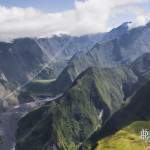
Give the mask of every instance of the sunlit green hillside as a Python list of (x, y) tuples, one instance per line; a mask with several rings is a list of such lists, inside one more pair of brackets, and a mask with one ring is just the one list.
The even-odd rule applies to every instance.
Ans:
[(138, 121), (131, 124), (127, 127), (117, 132), (113, 135), (105, 138), (103, 140), (99, 141), (97, 145), (96, 150), (148, 150), (150, 148), (150, 144), (149, 143), (142, 140), (141, 141), (140, 134), (141, 130), (144, 129), (150, 129), (150, 121)]

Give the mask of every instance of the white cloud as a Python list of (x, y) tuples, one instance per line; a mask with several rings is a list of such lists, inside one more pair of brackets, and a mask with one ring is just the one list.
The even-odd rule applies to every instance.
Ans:
[[(137, 4), (142, 4), (146, 3), (146, 2), (150, 4), (150, 0), (93, 0), (86, 0), (82, 1), (76, 0), (75, 3), (75, 9), (70, 10), (62, 12), (54, 13), (45, 13), (40, 11), (33, 8), (20, 8), (16, 7), (8, 8), (4, 6), (0, 6), (0, 40), (10, 40), (16, 38), (29, 36), (27, 37), (39, 37), (52, 36), (53, 34), (64, 33), (74, 35), (79, 35), (91, 33), (102, 32), (106, 32), (109, 27), (107, 22), (113, 22), (112, 17), (114, 15), (118, 12), (117, 17), (120, 18), (123, 11), (128, 16), (134, 16), (136, 19), (138, 16), (142, 16), (146, 15), (142, 12), (137, 14), (136, 10), (134, 9), (131, 11), (126, 12), (126, 8), (130, 6), (134, 7)], [(138, 20), (143, 23), (145, 21), (139, 18)]]
[(129, 27), (130, 29), (135, 28), (139, 26), (144, 26), (149, 20), (150, 22), (149, 18), (150, 20), (150, 15), (139, 15), (141, 16), (137, 16), (135, 19), (134, 21), (133, 19), (133, 23), (129, 24)]

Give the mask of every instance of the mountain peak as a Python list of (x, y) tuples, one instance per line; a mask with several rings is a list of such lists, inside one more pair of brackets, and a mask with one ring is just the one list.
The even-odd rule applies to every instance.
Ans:
[(116, 30), (120, 31), (121, 30), (128, 30), (129, 28), (129, 24), (133, 23), (131, 22), (125, 22), (123, 23), (117, 27), (112, 29), (111, 32)]

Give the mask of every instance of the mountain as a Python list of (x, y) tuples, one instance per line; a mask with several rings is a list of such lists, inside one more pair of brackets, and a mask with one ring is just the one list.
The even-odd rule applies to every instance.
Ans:
[(109, 67), (114, 66), (118, 64), (125, 64), (133, 62), (136, 59), (145, 53), (146, 53), (150, 52), (149, 48), (150, 48), (149, 40), (150, 38), (149, 34), (150, 24), (147, 24), (146, 26), (135, 28), (121, 35), (120, 38), (114, 39), (107, 42), (102, 43), (98, 43), (86, 54), (87, 60), (88, 61), (94, 63), (92, 64), (97, 64), (103, 67)]
[(16, 150), (28, 150), (32, 149), (41, 150), (41, 148), (48, 149), (77, 149), (81, 142), (85, 139), (105, 122), (108, 118), (112, 114), (119, 109), (124, 106), (124, 101), (125, 91), (123, 87), (124, 84), (130, 84), (130, 86), (134, 85), (138, 79), (136, 77), (131, 70), (126, 69), (128, 68), (107, 69), (99, 70), (98, 68), (89, 68), (78, 76), (77, 78), (73, 83), (71, 87), (67, 90), (63, 96), (55, 101), (49, 102), (42, 107), (28, 114), (20, 120), (18, 125), (19, 127), (16, 134), (17, 142), (16, 146)]
[(49, 68), (51, 68), (53, 72), (54, 76), (52, 77), (57, 78), (58, 76), (63, 70), (66, 66), (71, 57), (75, 54), (81, 51), (84, 52), (85, 52), (93, 47), (97, 42), (101, 41), (103, 34), (94, 34), (92, 35), (86, 35), (78, 37), (74, 36), (64, 35), (56, 36), (56, 35), (50, 38), (47, 38), (35, 39), (36, 42), (39, 46), (49, 58), (50, 59), (49, 64)]
[[(86, 57), (86, 61), (87, 63), (91, 63), (94, 65), (98, 65), (104, 67), (111, 67), (120, 64), (127, 64), (132, 62), (139, 57), (145, 53), (146, 53), (150, 52), (149, 48), (150, 48), (149, 40), (150, 38), (149, 34), (150, 30), (150, 23), (145, 26), (132, 29), (127, 32), (123, 34), (118, 38), (111, 40), (110, 40), (107, 42), (101, 43), (97, 43), (92, 49), (88, 51), (85, 57)], [(76, 68), (79, 70), (80, 70), (80, 68)], [(74, 59), (73, 63), (75, 61)]]
[[(71, 58), (66, 67), (58, 77), (54, 85), (54, 82), (52, 86), (53, 88), (53, 86), (59, 87), (61, 84), (63, 87), (63, 80), (65, 81), (65, 85), (63, 89), (59, 88), (62, 90), (54, 90), (59, 92), (60, 93), (66, 90), (70, 85), (75, 78), (82, 72), (88, 68), (92, 66), (96, 66), (100, 68), (109, 68), (116, 67), (122, 65), (129, 65), (134, 62), (134, 61), (140, 57), (145, 54), (150, 53), (150, 45), (149, 43), (150, 37), (149, 35), (150, 23), (145, 26), (136, 28), (135, 28), (126, 32), (119, 37), (115, 39), (106, 42), (100, 43), (96, 43), (94, 47), (90, 50), (85, 53), (86, 52), (79, 52), (77, 53)], [(51, 88), (50, 87), (50, 91), (52, 91), (52, 88)]]
[(0, 105), (2, 108), (9, 107), (9, 105), (17, 105), (18, 103), (17, 96), (17, 92), (13, 94), (10, 93), (13, 91), (19, 86), (23, 84), (29, 80), (41, 69), (43, 64), (46, 62), (45, 57), (40, 48), (33, 39), (25, 38), (23, 39), (19, 39), (15, 40), (11, 43), (8, 43), (0, 42), (0, 87), (1, 91), (0, 100)]
[(72, 56), (76, 55), (81, 52), (85, 53), (89, 50), (93, 48), (93, 47), (96, 43), (100, 43), (104, 42), (118, 38), (124, 34), (128, 32), (128, 23), (130, 22), (125, 22), (127, 23), (124, 23), (118, 27), (113, 29), (109, 32), (104, 33), (92, 34), (85, 35), (77, 37), (78, 36), (74, 36), (64, 35), (56, 36), (56, 35), (51, 38), (46, 38), (36, 39), (37, 44), (38, 44), (45, 53), (46, 53), (52, 60), (55, 54), (55, 61), (51, 63), (50, 64), (50, 68), (54, 69), (54, 73), (56, 77), (61, 73), (70, 60)]
[[(149, 49), (150, 48), (149, 41), (150, 40), (149, 33), (150, 24), (145, 25), (147, 26), (140, 27), (130, 30), (127, 32), (122, 32), (125, 34), (121, 34), (120, 37), (114, 39), (109, 41), (97, 43), (92, 49), (86, 52), (79, 52), (74, 55), (70, 60), (65, 68), (62, 72), (58, 77), (56, 81), (56, 82), (51, 85), (50, 84), (49, 90), (50, 92), (54, 94), (58, 94), (64, 92), (70, 85), (77, 76), (83, 71), (92, 66), (97, 66), (101, 68), (109, 67), (109, 68), (121, 65), (128, 65), (134, 70), (137, 75), (141, 73), (143, 73), (141, 71), (138, 73), (136, 70), (139, 65), (140, 68), (140, 61), (141, 65), (145, 66), (147, 70), (149, 65), (148, 62), (149, 62), (147, 54), (149, 55), (150, 52)], [(128, 25), (126, 24), (125, 24), (118, 28), (123, 28), (122, 26)], [(142, 62), (140, 58), (145, 60), (145, 62)], [(148, 73), (147, 71), (147, 75), (145, 74), (148, 78)], [(58, 89), (57, 88), (57, 87), (62, 87)], [(53, 89), (54, 89), (55, 92), (53, 93)], [(132, 64), (132, 66), (129, 65)]]
[(50, 50), (52, 54), (52, 56), (58, 52), (59, 50), (60, 55), (57, 55), (63, 59), (64, 56), (67, 61), (68, 58), (68, 60), (75, 54), (81, 51), (84, 52), (85, 52), (91, 49), (96, 43), (101, 42), (99, 43), (104, 42), (112, 40), (118, 38), (124, 34), (128, 32), (128, 24), (131, 22), (126, 22), (108, 32), (104, 33), (91, 34), (80, 36), (71, 36), (63, 34), (59, 36), (56, 35), (50, 38), (46, 38), (36, 39), (37, 43), (41, 46), (41, 48), (46, 50), (48, 54)]
[(78, 37), (65, 35), (55, 36), (48, 38), (35, 39), (27, 38), (16, 39), (10, 43), (2, 42), (0, 42), (0, 71), (5, 77), (8, 81), (10, 81), (15, 82), (13, 81), (20, 82), (25, 81), (31, 78), (46, 64), (50, 64), (46, 67), (49, 67), (52, 71), (55, 70), (54, 73), (57, 76), (55, 72), (57, 70), (61, 70), (60, 68), (66, 65), (67, 61), (75, 54), (81, 51), (85, 52), (90, 49), (98, 42), (104, 41), (106, 40), (105, 36), (111, 34), (113, 34), (113, 38), (117, 38), (118, 37), (127, 31), (124, 29), (126, 31), (120, 33), (120, 26), (112, 31), (107, 33), (101, 34), (86, 35)]
[[(60, 149), (77, 149), (83, 141), (89, 137), (94, 131), (104, 125), (107, 120), (117, 111), (128, 103), (132, 94), (137, 91), (137, 87), (139, 87), (139, 77), (141, 73), (137, 74), (134, 65), (122, 66), (128, 64), (146, 52), (149, 46), (148, 42), (149, 36), (148, 25), (128, 31), (128, 23), (125, 23), (120, 26), (107, 33), (88, 35), (77, 37), (65, 35), (58, 36), (54, 36), (50, 38), (33, 39), (29, 38), (16, 39), (10, 43), (1, 42), (0, 45), (0, 88), (1, 92), (0, 105), (0, 110), (4, 111), (7, 105), (9, 109), (5, 113), (1, 113), (2, 122), (0, 125), (1, 129), (7, 129), (11, 126), (4, 125), (11, 122), (16, 125), (12, 128), (14, 133), (20, 112), (16, 111), (15, 107), (9, 108), (10, 105), (16, 105), (20, 108), (23, 104), (19, 103), (25, 103), (29, 104), (30, 101), (37, 100), (30, 105), (34, 105), (36, 103), (41, 103), (38, 98), (33, 97), (37, 95), (43, 97), (43, 102), (47, 102), (45, 105), (31, 112), (20, 120), (16, 136), (17, 140), (16, 147), (17, 150)], [(2, 147), (7, 145), (7, 140), (10, 146), (14, 145), (14, 134), (9, 130), (11, 134), (11, 137), (8, 132), (5, 132), (6, 139), (6, 144), (1, 145)], [(138, 42), (142, 41), (138, 50), (138, 54), (134, 59), (126, 58), (131, 52), (135, 53), (135, 49), (139, 47)], [(29, 84), (19, 93), (13, 92), (10, 97), (10, 93), (20, 85), (27, 85), (23, 83)], [(141, 75), (145, 77), (149, 76), (148, 65), (144, 68), (145, 72)], [(11, 116), (11, 111), (14, 118), (17, 117), (13, 122)], [(136, 66), (141, 64), (137, 61), (135, 66)], [(131, 42), (125, 41), (129, 39)], [(138, 46), (134, 49), (134, 45)], [(128, 42), (125, 44), (122, 42)], [(5, 120), (5, 114), (7, 117)], [(145, 47), (143, 48), (144, 43)]]
[[(149, 107), (150, 91), (149, 93), (150, 87), (150, 82), (149, 82), (138, 91), (132, 96), (129, 104), (128, 104), (123, 108), (119, 110), (111, 116), (109, 120), (107, 121), (106, 122), (102, 128), (94, 133), (93, 134), (90, 138), (89, 138), (87, 143), (91, 143), (92, 147), (97, 143), (97, 141), (105, 137), (113, 134), (123, 128), (136, 121), (149, 121), (150, 119), (150, 111)], [(84, 149), (83, 147), (82, 149)]]
[[(39, 79), (53, 79), (58, 77), (58, 76), (63, 70), (72, 56), (76, 54), (81, 52), (85, 52), (92, 48), (97, 42), (104, 41), (109, 39), (108, 35), (111, 34), (111, 39), (120, 36), (120, 32), (117, 28), (107, 33), (101, 33), (81, 36), (79, 37), (66, 35), (54, 36), (50, 38), (39, 38), (41, 39), (33, 38), (26, 38), (16, 39), (9, 43), (5, 42), (0, 42), (0, 76), (6, 80), (7, 80), (7, 84), (4, 84), (10, 86), (5, 86), (2, 84), (0, 84), (1, 90), (1, 99), (3, 99), (17, 87), (21, 85), (24, 85), (34, 78)], [(16, 102), (18, 93), (19, 92), (15, 92), (13, 98)], [(124, 32), (128, 32), (126, 30), (122, 29)], [(9, 100), (10, 103), (13, 100)]]
[[(90, 68), (78, 75), (78, 76), (74, 81), (70, 79), (74, 83), (70, 82), (68, 88), (63, 96), (55, 101), (47, 103), (46, 105), (30, 113), (19, 121), (19, 128), (16, 135), (17, 141), (16, 150), (33, 149), (39, 150), (42, 146), (46, 149), (50, 148), (55, 149), (77, 149), (83, 141), (83, 145), (82, 149), (87, 149), (87, 146), (94, 145), (98, 142), (103, 138), (114, 133), (119, 130), (122, 130), (116, 134), (120, 137), (120, 132), (126, 127), (133, 122), (140, 120), (148, 120), (146, 116), (146, 112), (148, 112), (149, 87), (149, 83), (144, 86), (142, 85), (150, 81), (145, 77), (145, 73), (149, 71), (149, 60), (150, 55), (148, 53), (143, 55), (138, 58), (132, 63), (127, 66), (120, 66), (112, 68)], [(67, 82), (68, 77), (71, 77), (66, 74), (60, 81), (59, 88), (63, 89)], [(36, 92), (40, 94), (40, 90), (44, 88), (43, 87)], [(31, 119), (32, 118), (33, 122), (31, 123)], [(130, 135), (128, 132), (125, 134)], [(137, 134), (135, 133), (136, 140)]]
[[(94, 66), (91, 64), (86, 64), (86, 60), (87, 60), (83, 52), (76, 54), (72, 59), (73, 64), (70, 63), (62, 72), (58, 77), (57, 79), (52, 81), (46, 82), (32, 82), (28, 84), (24, 90), (26, 94), (32, 96), (32, 95), (37, 96), (41, 94), (45, 94), (49, 96), (54, 96), (60, 94), (64, 92), (69, 88), (76, 77), (77, 76), (79, 75), (79, 71), (75, 68), (77, 68), (83, 65), (82, 70), (81, 72), (85, 70), (89, 67), (87, 66)], [(127, 65), (120, 65), (112, 68), (121, 68), (127, 66), (125, 67), (129, 69), (127, 70), (132, 70), (138, 81), (137, 82), (134, 86), (132, 90), (130, 89), (130, 87), (129, 86), (124, 84), (124, 88), (126, 88), (127, 91), (126, 92), (127, 96), (126, 94), (127, 98), (132, 92), (130, 92), (128, 91), (133, 91), (138, 88), (139, 88), (149, 81), (150, 79), (150, 53), (146, 53), (144, 54), (131, 63)], [(76, 55), (80, 55), (79, 59), (77, 59), (78, 56)], [(99, 68), (102, 68), (98, 66), (96, 66)], [(127, 90), (128, 89), (129, 89), (131, 90)]]
[(102, 42), (105, 42), (110, 41), (114, 39), (119, 38), (124, 34), (128, 33), (129, 29), (129, 24), (133, 22), (124, 22), (124, 23), (117, 27), (112, 29), (112, 30), (104, 35), (102, 39)]
[(16, 40), (12, 43), (0, 43), (0, 72), (4, 74), (6, 79), (11, 82), (20, 82), (25, 81), (31, 77), (34, 72), (37, 68), (40, 68), (40, 64), (43, 64), (44, 62), (43, 58), (44, 56), (41, 50), (34, 41), (34, 40), (26, 38), (27, 39), (20, 39)]
[[(67, 65), (63, 70), (56, 80), (46, 82), (42, 81), (32, 81), (27, 87), (27, 91), (30, 94), (46, 94), (50, 96), (55, 96), (59, 94), (63, 95), (54, 101), (48, 102), (43, 106), (31, 112), (21, 119), (18, 124), (18, 129), (16, 135), (16, 150), (23, 150), (60, 149), (77, 149), (79, 148), (86, 149), (90, 146), (96, 146), (96, 142), (101, 142), (101, 139), (114, 133), (119, 130), (122, 130), (130, 124), (138, 120), (148, 120), (146, 113), (148, 110), (148, 87), (142, 85), (149, 81), (149, 63), (150, 59), (149, 50), (149, 23), (145, 26), (129, 30), (126, 23), (118, 28), (111, 31), (110, 37), (105, 35), (105, 40), (100, 35), (101, 41), (96, 43), (90, 50), (82, 49), (82, 51), (79, 47), (80, 40), (89, 43), (87, 36), (85, 41), (80, 39), (75, 45), (78, 45), (78, 49), (75, 53), (68, 48), (67, 50), (62, 48), (65, 44), (69, 47), (65, 42), (68, 41), (69, 45), (73, 45), (72, 40), (67, 36), (63, 38), (54, 37), (52, 44), (50, 39), (35, 39), (34, 41), (43, 53), (48, 55), (43, 57), (49, 60), (49, 59), (58, 52), (58, 57), (61, 57), (57, 61), (57, 55), (54, 63), (68, 61), (63, 64)], [(147, 98), (143, 99), (145, 95)], [(144, 99), (143, 102), (139, 100)], [(58, 43), (55, 41), (60, 40)]]
[(48, 53), (51, 53), (51, 57), (58, 53), (59, 59), (63, 59), (65, 58), (66, 60), (73, 56), (76, 52), (81, 51), (87, 51), (87, 50), (92, 48), (95, 43), (101, 41), (101, 39), (103, 35), (101, 34), (95, 34), (91, 35), (86, 35), (78, 37), (75, 36), (63, 35), (58, 36), (56, 35), (51, 38), (45, 38), (37, 39), (36, 41), (41, 47), (43, 49)]
[[(62, 50), (66, 50), (67, 46), (74, 54), (77, 51), (74, 46), (78, 43), (78, 47), (82, 47), (82, 43), (84, 43), (84, 38), (85, 40), (85, 44), (83, 44), (85, 48), (84, 50), (90, 46), (90, 44), (94, 43), (94, 39), (97, 37), (97, 41), (99, 36), (95, 36), (92, 42), (92, 40), (92, 36), (91, 38), (87, 38), (87, 42), (86, 40), (86, 36), (82, 38), (66, 36), (65, 35), (60, 37), (56, 36), (53, 37), (48, 39), (37, 39), (25, 38), (17, 39), (9, 43), (4, 42), (0, 42), (0, 91), (1, 89), (0, 96), (0, 106), (2, 110), (4, 106), (5, 107), (11, 105), (17, 105), (18, 103), (17, 97), (18, 93), (18, 91), (15, 92), (12, 96), (8, 96), (9, 94), (21, 85), (26, 85), (32, 78), (43, 79), (47, 79), (56, 78), (57, 76), (65, 66), (67, 62), (65, 57), (69, 58), (72, 54), (71, 53), (68, 55), (64, 55), (62, 60), (62, 58), (59, 53), (59, 58), (54, 58), (54, 56)], [(75, 45), (71, 44), (71, 40), (73, 44)], [(5, 100), (5, 97), (9, 97), (7, 98)], [(81, 43), (80, 39), (82, 39)], [(63, 52), (62, 53), (61, 55), (63, 55)]]
[(139, 88), (137, 89), (139, 89), (148, 82), (149, 82), (150, 78), (150, 53), (146, 53), (144, 54), (135, 60), (133, 63), (129, 64), (129, 66), (133, 71), (135, 75), (136, 73), (136, 77), (137, 75), (139, 82), (138, 80), (137, 84), (134, 86)]
[(144, 54), (138, 58), (131, 64), (131, 68), (133, 69), (135, 73), (139, 75), (144, 74), (149, 70), (150, 70), (150, 53), (146, 53)]
[[(39, 92), (40, 91), (52, 91), (48, 94), (54, 96), (58, 94), (62, 93), (70, 86), (73, 81), (81, 72), (85, 70), (90, 66), (93, 64), (91, 63), (86, 63), (87, 57), (86, 59), (85, 53), (93, 47), (97, 42), (100, 43), (111, 39), (118, 38), (122, 35), (128, 32), (128, 23), (125, 23), (107, 33), (86, 35), (79, 37), (64, 35), (58, 36), (54, 36), (50, 38), (33, 39), (34, 41), (41, 50), (43, 53), (43, 57), (45, 61), (49, 64), (36, 78), (39, 79), (43, 78), (41, 79), (57, 78), (56, 82), (55, 83), (53, 82), (49, 84), (44, 85), (40, 85), (33, 82), (29, 83), (27, 87), (27, 91)], [(65, 88), (58, 88), (63, 86), (65, 84)], [(78, 71), (77, 67), (81, 68), (83, 68)], [(85, 62), (83, 65), (83, 61)], [(42, 66), (44, 65), (39, 65)]]

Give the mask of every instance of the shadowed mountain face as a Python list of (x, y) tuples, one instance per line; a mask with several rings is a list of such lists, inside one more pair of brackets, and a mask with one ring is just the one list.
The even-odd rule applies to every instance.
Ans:
[(11, 43), (0, 43), (0, 91), (1, 89), (0, 96), (0, 106), (1, 106), (5, 108), (10, 106), (11, 105), (16, 105), (18, 102), (16, 97), (17, 93), (14, 94), (16, 95), (12, 95), (7, 98), (4, 97), (6, 97), (20, 85), (31, 79), (34, 75), (37, 72), (41, 69), (42, 65), (46, 62), (44, 54), (34, 40), (27, 38), (23, 39), (20, 39), (16, 40)]
[[(80, 51), (86, 51), (92, 48), (95, 43), (101, 41), (103, 34), (97, 34), (93, 35), (87, 35), (79, 37), (74, 37), (66, 35), (56, 36), (49, 38), (36, 39), (24, 38), (15, 40), (10, 43), (0, 42), (0, 95), (0, 99), (3, 99), (5, 97), (19, 86), (25, 83), (30, 80), (34, 77), (38, 79), (49, 79), (56, 78), (67, 64), (68, 60), (76, 53)], [(8, 100), (5, 105), (14, 104), (14, 105), (18, 103), (16, 96), (8, 96)], [(2, 101), (0, 101), (0, 107), (4, 105)], [(38, 73), (40, 74), (35, 77)], [(40, 70), (43, 69), (43, 71)], [(17, 95), (17, 93), (14, 94)]]
[[(12, 44), (13, 43), (0, 43), (0, 112), (2, 111), (9, 106), (14, 105), (16, 105), (18, 102), (15, 96), (15, 95), (10, 96), (8, 101), (8, 99), (3, 100), (3, 98), (11, 93), (11, 90), (14, 90), (16, 85), (27, 79), (27, 76), (31, 70), (37, 66), (37, 61), (41, 61), (41, 59), (34, 62), (36, 63), (33, 64), (31, 59), (31, 61), (28, 61), (28, 54), (29, 56), (30, 54), (33, 59), (40, 59), (35, 57), (37, 57), (37, 55), (41, 55), (42, 54), (38, 54), (39, 50), (32, 41), (33, 40), (24, 39), (28, 45), (23, 45), (24, 42), (16, 41)], [(30, 52), (29, 48), (36, 49), (37, 49), (37, 54), (34, 54), (34, 50), (33, 52)], [(17, 45), (19, 45), (18, 47), (20, 47), (20, 51), (17, 49)], [(34, 66), (30, 66), (33, 65), (35, 65)]]
[(147, 74), (145, 73), (150, 70), (150, 53), (146, 53), (144, 54), (140, 57), (135, 60), (132, 64), (131, 67), (134, 71), (135, 73), (139, 75), (143, 74)]
[(39, 69), (41, 64), (44, 64), (44, 55), (41, 50), (35, 42), (31, 39), (20, 39), (16, 40), (12, 43), (0, 43), (0, 69), (3, 74), (4, 74), (6, 79), (11, 82), (22, 82), (27, 80), (31, 77), (33, 76), (34, 71)]

